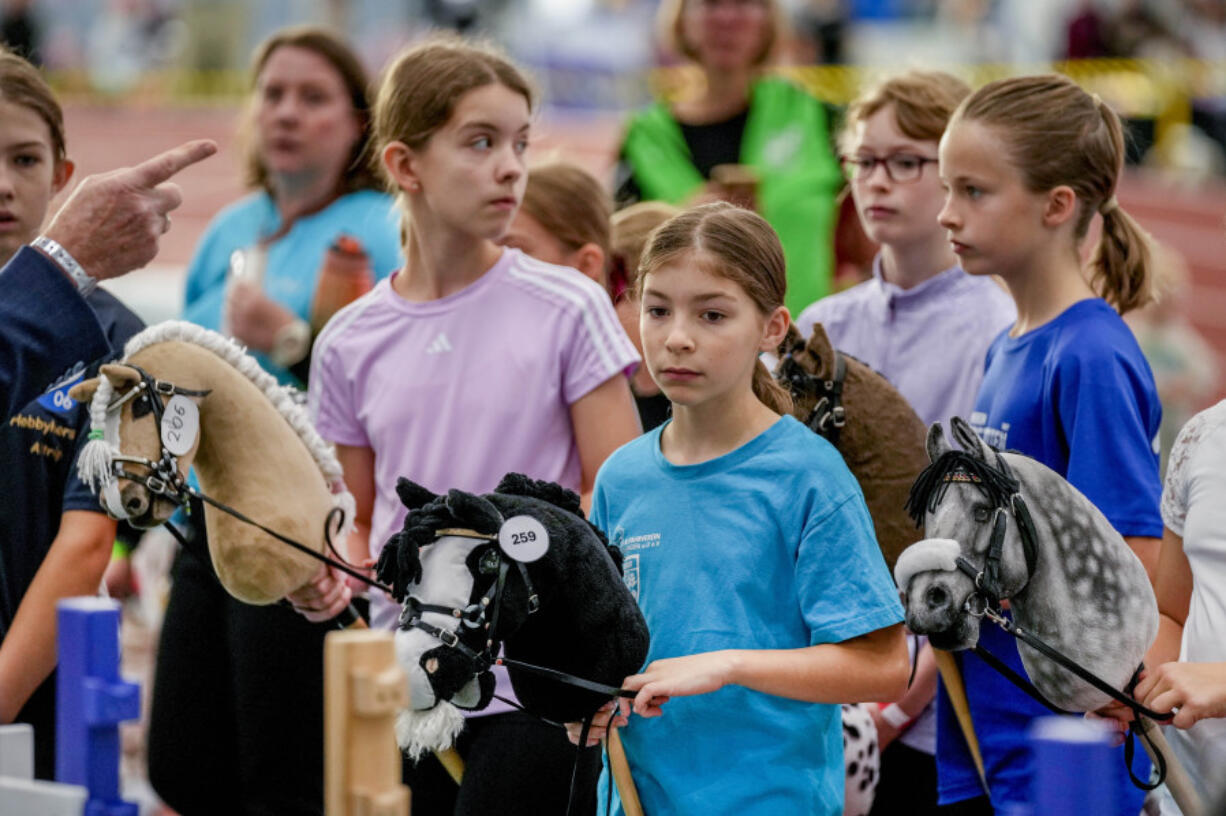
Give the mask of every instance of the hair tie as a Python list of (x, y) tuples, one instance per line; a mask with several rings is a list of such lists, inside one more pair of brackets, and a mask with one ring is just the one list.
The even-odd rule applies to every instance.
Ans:
[(1117, 198), (1113, 195), (1098, 207), (1098, 211), (1101, 215), (1105, 215), (1119, 208), (1119, 204)]

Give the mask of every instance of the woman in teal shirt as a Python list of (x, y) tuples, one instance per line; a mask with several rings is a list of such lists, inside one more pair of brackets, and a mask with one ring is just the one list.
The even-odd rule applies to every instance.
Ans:
[[(366, 252), (376, 279), (387, 275), (400, 264), (398, 218), (369, 162), (367, 79), (360, 63), (345, 44), (321, 29), (305, 27), (279, 31), (258, 49), (254, 62), (255, 87), (250, 116), (246, 180), (256, 191), (222, 210), (209, 225), (188, 268), (183, 318), (232, 335), (254, 352), (262, 365), (284, 383), (304, 384), (311, 336), (307, 320), (326, 251), (342, 233), (356, 239)], [(229, 283), (235, 262), (246, 267), (245, 283)]]

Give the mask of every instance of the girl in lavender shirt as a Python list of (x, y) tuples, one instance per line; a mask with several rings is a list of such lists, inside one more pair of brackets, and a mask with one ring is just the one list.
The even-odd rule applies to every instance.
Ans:
[[(639, 361), (602, 288), (573, 269), (546, 264), (499, 245), (523, 197), (533, 94), (519, 71), (499, 55), (452, 39), (441, 39), (405, 51), (387, 71), (375, 108), (375, 129), (384, 171), (399, 192), (404, 213), (405, 267), (334, 317), (316, 341), (310, 379), (310, 405), (318, 431), (336, 446), (348, 486), (357, 501), (357, 529), (349, 541), (349, 558), (370, 563), (406, 515), (394, 489), (397, 477), (405, 475), (434, 491), (490, 492), (506, 472), (517, 471), (580, 491), (587, 505), (597, 470), (608, 454), (640, 432), (625, 372)], [(470, 720), (457, 745), (468, 766), (459, 793), (432, 757), (406, 769), (416, 814), (561, 812), (565, 809), (573, 750), (561, 731), (505, 708)], [(333, 572), (323, 572), (314, 584), (293, 596), (298, 609), (312, 619), (332, 617), (345, 607), (355, 589)], [(394, 627), (397, 610), (388, 598), (373, 597), (372, 626)], [(597, 752), (586, 761), (580, 782), (593, 792), (600, 761)]]
[[(857, 211), (868, 236), (881, 245), (870, 280), (811, 305), (798, 317), (797, 326), (806, 337), (819, 321), (836, 347), (864, 361), (890, 380), (927, 424), (957, 416), (969, 417), (983, 376), (987, 347), (1016, 317), (1015, 307), (1006, 291), (989, 277), (971, 277), (960, 268), (937, 216), (945, 201), (936, 166), (938, 143), (952, 113), (971, 88), (957, 78), (941, 72), (909, 72), (890, 79), (858, 99), (849, 110), (846, 153), (842, 158)], [(920, 648), (916, 678), (903, 699), (874, 713), (882, 756), (881, 775), (872, 814), (936, 812), (935, 719), (932, 703), (937, 687), (937, 668), (931, 649), (922, 638), (912, 638), (912, 650)]]

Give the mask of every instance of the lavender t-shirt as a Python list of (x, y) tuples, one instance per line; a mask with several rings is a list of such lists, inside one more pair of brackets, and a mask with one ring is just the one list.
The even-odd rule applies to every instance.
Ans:
[(834, 346), (860, 359), (887, 378), (907, 400), (925, 424), (941, 421), (947, 427), (950, 416), (970, 417), (984, 374), (987, 349), (997, 335), (1016, 320), (1016, 310), (1010, 295), (991, 278), (970, 275), (956, 266), (906, 290), (883, 279), (880, 256), (874, 261), (872, 278), (843, 292), (823, 298), (805, 309), (795, 323), (806, 339), (816, 322), (821, 322)]
[[(372, 558), (402, 525), (406, 511), (395, 492), (397, 478), (404, 475), (438, 494), (453, 488), (479, 493), (490, 492), (507, 472), (516, 471), (578, 490), (581, 483), (581, 467), (570, 416), (570, 406), (607, 380), (633, 367), (640, 358), (622, 329), (606, 292), (575, 270), (540, 262), (508, 248), (491, 269), (463, 290), (435, 301), (409, 302), (392, 290), (390, 277), (332, 318), (315, 343), (309, 382), (309, 404), (316, 427), (324, 439), (341, 445), (371, 447), (375, 456), (375, 496), (370, 543)], [(372, 626), (393, 629), (399, 611), (391, 600), (372, 593)]]

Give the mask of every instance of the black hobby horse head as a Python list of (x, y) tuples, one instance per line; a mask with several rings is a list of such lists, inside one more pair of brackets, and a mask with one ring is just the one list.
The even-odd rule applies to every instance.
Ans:
[[(507, 657), (614, 687), (640, 668), (647, 652), (648, 629), (621, 577), (621, 553), (583, 517), (577, 494), (556, 485), (509, 473), (492, 493), (481, 496), (454, 490), (440, 497), (403, 478), (396, 489), (409, 511), (402, 530), (390, 539), (378, 559), (377, 574), (403, 605), (396, 641), (397, 657), (410, 676), (411, 704), (398, 725), (400, 746), (412, 754), (448, 746), (461, 722), (456, 708), (481, 709), (490, 703), (495, 685), (489, 663), (503, 645)], [(513, 668), (508, 669), (513, 689), (521, 704), (532, 713), (557, 722), (583, 719), (605, 700), (602, 696)], [(518, 538), (524, 539), (526, 552), (515, 549)]]

